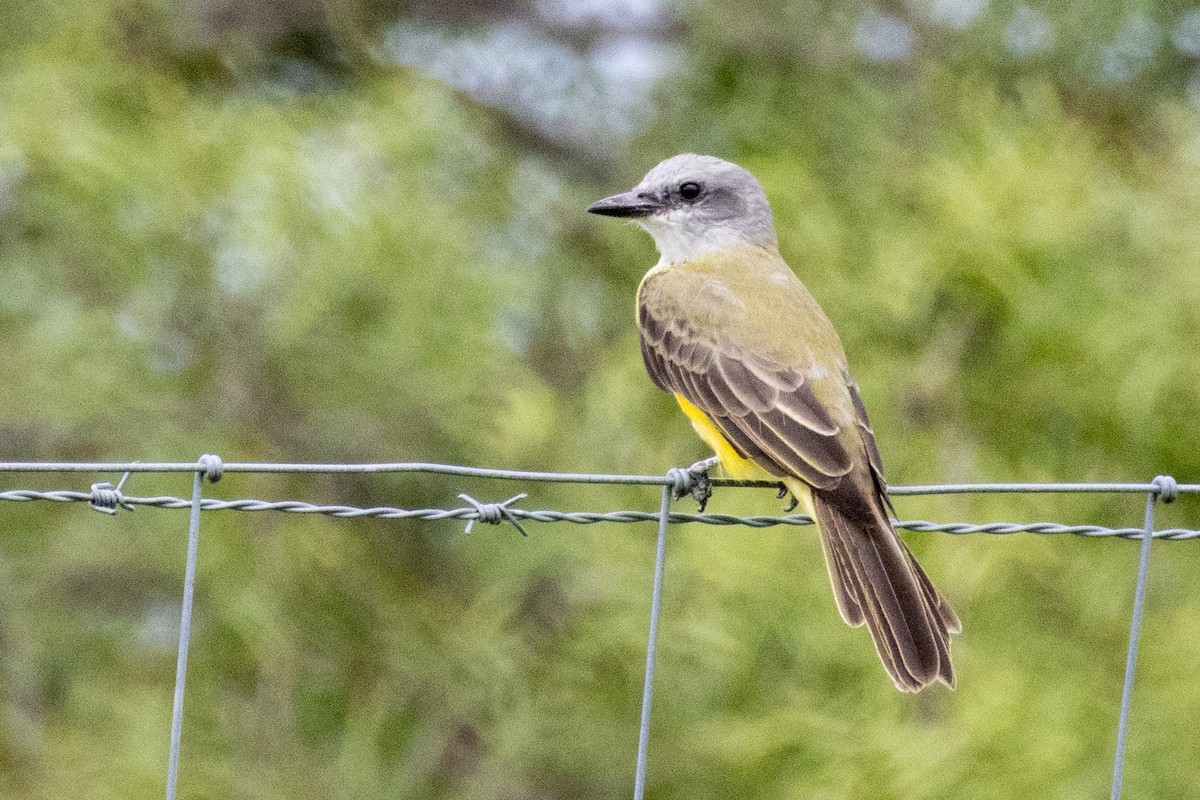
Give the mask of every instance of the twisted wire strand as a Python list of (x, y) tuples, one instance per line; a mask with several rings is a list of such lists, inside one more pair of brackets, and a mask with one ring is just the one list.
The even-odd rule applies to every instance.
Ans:
[[(495, 523), (495, 517), (472, 506), (453, 508), (404, 509), (393, 507), (360, 507), (344, 505), (321, 505), (292, 500), (270, 501), (250, 498), (229, 500), (202, 498), (202, 510), (271, 511), (316, 515), (338, 518), (359, 518), (480, 521)], [(1095, 525), (1068, 525), (1051, 522), (993, 522), (978, 524), (962, 522), (938, 523), (920, 520), (895, 522), (898, 528), (925, 533), (1007, 535), (1021, 533), (1041, 535), (1076, 535), (1085, 537), (1139, 539), (1143, 533), (1142, 528), (1112, 528)], [(577, 524), (658, 522), (658, 512), (623, 510), (605, 512), (543, 510), (530, 510), (507, 506), (501, 520), (527, 520), (546, 523), (563, 522)], [(781, 525), (800, 526), (813, 524), (807, 515), (739, 516), (726, 514), (671, 512), (668, 519), (672, 524), (693, 523), (715, 526), (738, 526), (764, 528)], [(37, 501), (93, 503), (93, 493), (67, 490), (10, 490), (0, 492), (0, 501)], [(119, 495), (120, 502), (127, 507), (142, 506), (167, 509), (191, 508), (192, 502), (183, 498), (168, 496), (140, 497)], [(1200, 530), (1173, 528), (1155, 531), (1154, 539), (1183, 540), (1200, 538)]]

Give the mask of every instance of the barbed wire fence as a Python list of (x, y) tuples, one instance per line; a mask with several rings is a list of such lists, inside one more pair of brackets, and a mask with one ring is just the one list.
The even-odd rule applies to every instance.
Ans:
[[(85, 504), (108, 515), (142, 506), (189, 510), (188, 541), (177, 655), (166, 791), (166, 800), (176, 800), (187, 665), (191, 632), (201, 511), (227, 510), (247, 512), (271, 511), (350, 518), (465, 520), (468, 535), (475, 523), (510, 524), (526, 536), (522, 521), (582, 524), (656, 522), (658, 527), (634, 787), (634, 800), (644, 800), (656, 646), (661, 603), (667, 532), (671, 524), (738, 525), (759, 528), (781, 525), (811, 525), (807, 515), (745, 516), (670, 511), (672, 499), (689, 494), (694, 476), (685, 469), (672, 469), (662, 476), (538, 472), (416, 462), (360, 464), (226, 463), (211, 453), (193, 462), (0, 462), (0, 473), (94, 473), (123, 475), (116, 485), (98, 481), (87, 490), (0, 490), (0, 501), (18, 502), (41, 501)], [(527, 496), (521, 492), (501, 502), (483, 503), (466, 494), (459, 494), (463, 507), (415, 509), (316, 504), (295, 500), (271, 501), (256, 499), (223, 500), (203, 497), (204, 480), (215, 483), (226, 473), (277, 473), (357, 474), (420, 473), (516, 481), (579, 484), (661, 486), (661, 500), (658, 512), (634, 511), (590, 512), (522, 509), (514, 505)], [(1002, 535), (1019, 533), (1136, 539), (1140, 543), (1110, 796), (1114, 800), (1121, 796), (1133, 683), (1148, 577), (1151, 541), (1200, 539), (1200, 529), (1153, 529), (1157, 502), (1170, 503), (1180, 494), (1200, 494), (1200, 484), (1182, 484), (1162, 474), (1148, 483), (1024, 483), (948, 484), (890, 487), (890, 495), (1079, 493), (1147, 495), (1143, 527), (1123, 528), (1043, 522), (938, 523), (920, 520), (896, 521), (896, 527), (919, 532)], [(123, 494), (124, 484), (132, 473), (192, 473), (191, 499), (171, 496), (141, 497)], [(711, 478), (711, 485), (721, 487), (782, 488), (777, 482)]]

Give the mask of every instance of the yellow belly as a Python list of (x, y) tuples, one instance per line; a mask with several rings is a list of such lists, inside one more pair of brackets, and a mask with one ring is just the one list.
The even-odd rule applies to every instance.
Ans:
[(721, 466), (729, 477), (741, 480), (776, 479), (752, 461), (741, 456), (713, 424), (704, 412), (679, 394), (675, 392), (674, 397), (691, 422), (701, 439), (713, 449)]
[(715, 426), (704, 412), (679, 394), (674, 392), (675, 398), (701, 439), (713, 449), (722, 468), (728, 477), (740, 480), (769, 480), (782, 481), (805, 508), (809, 515), (815, 519), (815, 514), (810, 487), (799, 479), (791, 476), (779, 478), (771, 474), (751, 460), (742, 457)]

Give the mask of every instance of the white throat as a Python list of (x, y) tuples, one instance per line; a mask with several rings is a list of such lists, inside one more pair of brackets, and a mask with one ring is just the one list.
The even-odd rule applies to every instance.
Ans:
[(637, 219), (636, 223), (651, 235), (664, 263), (678, 263), (692, 261), (725, 249), (756, 243), (742, 230), (731, 226), (714, 225), (677, 212)]

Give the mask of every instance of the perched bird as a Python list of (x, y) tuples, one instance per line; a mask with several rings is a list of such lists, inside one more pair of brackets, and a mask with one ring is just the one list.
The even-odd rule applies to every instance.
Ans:
[(715, 458), (692, 467), (700, 476), (717, 461), (731, 478), (780, 480), (817, 523), (838, 610), (849, 626), (867, 625), (883, 664), (899, 691), (917, 691), (936, 681), (955, 686), (949, 635), (961, 631), (961, 623), (893, 529), (880, 456), (857, 385), (851, 377), (840, 338), (815, 299), (780, 256), (769, 202), (758, 180), (746, 169), (715, 157), (683, 153), (656, 165), (633, 190), (592, 203), (588, 212), (633, 220), (653, 237), (662, 259), (643, 278), (636, 297), (643, 358), (653, 383), (674, 396), (702, 439), (716, 452)]

